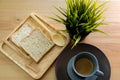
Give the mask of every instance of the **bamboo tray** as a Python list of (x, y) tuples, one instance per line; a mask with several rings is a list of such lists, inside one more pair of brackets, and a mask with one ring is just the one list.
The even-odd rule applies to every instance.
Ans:
[(0, 47), (1, 52), (14, 62), (26, 72), (35, 79), (38, 79), (42, 77), (48, 69), (53, 63), (58, 56), (63, 50), (66, 47), (70, 40), (69, 41), (69, 37), (68, 34), (62, 33), (56, 30), (51, 26), (53, 25), (48, 24), (44, 19), (36, 14), (34, 14), (39, 20), (40, 21), (45, 24), (48, 28), (50, 30), (54, 32), (56, 32), (63, 36), (65, 41), (65, 45), (61, 47), (61, 46), (54, 45), (42, 58), (37, 64), (31, 57), (30, 57), (24, 53), (25, 52), (20, 49), (21, 48), (16, 47), (16, 45), (11, 42), (10, 37), (13, 33), (14, 33), (22, 26), (27, 23), (31, 24), (31, 25), (35, 27), (33, 28), (40, 28), (43, 33), (49, 38), (50, 38), (49, 32), (44, 29), (44, 27), (39, 26), (39, 22), (35, 21), (37, 20), (34, 20), (33, 16), (32, 18), (31, 15), (27, 18), (16, 28), (10, 33), (12, 34), (9, 34), (7, 38), (4, 40), (3, 41), (2, 45)]

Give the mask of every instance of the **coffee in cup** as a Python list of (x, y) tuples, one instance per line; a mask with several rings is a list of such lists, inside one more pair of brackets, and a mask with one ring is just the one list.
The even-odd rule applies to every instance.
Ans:
[(78, 53), (77, 55), (75, 55), (73, 60), (72, 67), (75, 73), (76, 74), (81, 77), (89, 77), (94, 75), (98, 76), (102, 76), (105, 74), (103, 72), (99, 70), (99, 66), (97, 58), (91, 53), (89, 52), (82, 52)]
[(81, 74), (86, 75), (90, 74), (93, 70), (93, 64), (89, 59), (85, 58), (80, 58), (82, 59), (77, 60), (75, 64), (75, 68), (77, 72)]

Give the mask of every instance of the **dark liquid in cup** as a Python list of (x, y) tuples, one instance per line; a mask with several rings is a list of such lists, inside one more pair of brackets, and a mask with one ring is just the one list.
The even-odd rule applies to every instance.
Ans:
[(93, 64), (89, 59), (85, 58), (83, 58), (79, 59), (77, 62), (76, 60), (75, 67), (78, 73), (82, 74), (83, 75), (89, 75), (93, 70)]

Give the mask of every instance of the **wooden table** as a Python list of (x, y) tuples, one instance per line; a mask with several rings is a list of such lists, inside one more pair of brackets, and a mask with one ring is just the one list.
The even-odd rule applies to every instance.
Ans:
[[(39, 15), (44, 16), (53, 16), (52, 12), (57, 13), (59, 13), (54, 9), (53, 5), (65, 7), (65, 5), (64, 0), (0, 0), (0, 44), (2, 41), (2, 39), (4, 39), (18, 24), (32, 12), (37, 12)], [(105, 53), (109, 60), (111, 65), (111, 79), (109, 80), (119, 80), (120, 78), (120, 1), (118, 0), (111, 0), (108, 5), (110, 7), (106, 13), (105, 15), (106, 17), (106, 22), (107, 22), (111, 23), (107, 26), (102, 26), (99, 28), (107, 32), (110, 35), (105, 35), (98, 33), (93, 33), (88, 36), (83, 42), (91, 44), (96, 46), (102, 50)], [(0, 80), (35, 80), (25, 72), (9, 59), (0, 52)], [(40, 80), (56, 80), (55, 73), (55, 69), (54, 65), (56, 64), (53, 64), (46, 73)], [(64, 27), (61, 24), (46, 18), (50, 24), (54, 25), (56, 29), (61, 29)]]

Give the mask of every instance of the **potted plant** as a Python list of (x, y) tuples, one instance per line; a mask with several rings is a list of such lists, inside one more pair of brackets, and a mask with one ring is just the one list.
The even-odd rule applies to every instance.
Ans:
[(79, 41), (83, 40), (86, 36), (92, 32), (97, 32), (106, 33), (96, 28), (99, 27), (99, 26), (104, 24), (104, 21), (105, 17), (103, 17), (103, 15), (106, 10), (106, 8), (104, 8), (104, 6), (106, 3), (107, 2), (101, 3), (97, 0), (66, 0), (66, 9), (64, 9), (60, 7), (59, 8), (55, 7), (63, 16), (62, 17), (58, 15), (57, 16), (56, 14), (57, 18), (51, 18), (59, 22), (64, 24), (66, 26), (66, 30), (63, 31), (68, 32), (73, 43), (73, 47), (72, 45), (73, 48)]

